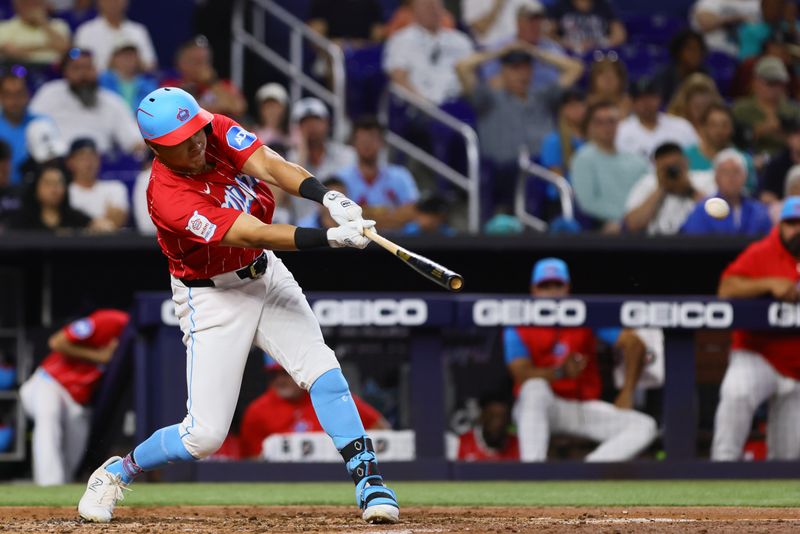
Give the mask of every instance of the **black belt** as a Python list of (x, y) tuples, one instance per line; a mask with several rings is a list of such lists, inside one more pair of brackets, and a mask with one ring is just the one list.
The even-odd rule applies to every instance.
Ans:
[[(266, 253), (262, 253), (252, 262), (246, 266), (236, 271), (235, 274), (241, 279), (257, 279), (265, 273), (267, 266), (267, 257)], [(187, 287), (215, 287), (215, 282), (211, 279), (195, 279), (193, 280), (180, 278), (180, 281)]]

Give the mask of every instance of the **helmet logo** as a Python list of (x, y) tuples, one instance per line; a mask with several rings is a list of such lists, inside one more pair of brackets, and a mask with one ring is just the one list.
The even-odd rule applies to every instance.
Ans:
[(186, 121), (189, 118), (190, 114), (189, 110), (185, 108), (179, 108), (176, 118), (182, 122)]

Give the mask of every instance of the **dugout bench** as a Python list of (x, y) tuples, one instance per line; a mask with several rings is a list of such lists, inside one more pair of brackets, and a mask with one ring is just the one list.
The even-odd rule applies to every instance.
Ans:
[[(409, 342), (411, 401), (411, 426), (416, 433), (416, 460), (412, 462), (383, 462), (382, 469), (390, 480), (458, 479), (463, 480), (497, 479), (514, 480), (549, 479), (666, 478), (793, 478), (800, 476), (800, 462), (737, 462), (717, 463), (695, 457), (697, 427), (696, 423), (695, 370), (693, 334), (696, 329), (721, 330), (740, 328), (783, 331), (800, 328), (800, 306), (766, 300), (720, 301), (712, 298), (659, 296), (649, 297), (572, 297), (558, 300), (532, 299), (527, 295), (454, 295), (439, 293), (360, 294), (356, 293), (312, 293), (307, 295), (322, 327), (406, 327), (414, 330)], [(444, 365), (440, 332), (444, 328), (494, 328), (524, 324), (537, 326), (662, 328), (665, 332), (665, 384), (663, 390), (662, 438), (666, 457), (662, 460), (637, 460), (620, 463), (585, 463), (581, 461), (557, 461), (532, 464), (489, 462), (450, 462), (445, 459)], [(184, 418), (186, 394), (185, 353), (169, 293), (138, 293), (132, 316), (138, 335), (134, 343), (134, 406), (137, 418), (136, 437), (139, 442), (161, 427), (174, 424)], [(344, 468), (336, 463), (200, 462), (171, 466), (163, 472), (164, 479), (203, 481), (258, 481), (343, 480)]]

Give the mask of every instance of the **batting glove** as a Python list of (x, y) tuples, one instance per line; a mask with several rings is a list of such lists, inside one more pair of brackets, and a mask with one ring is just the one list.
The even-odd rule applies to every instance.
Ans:
[(369, 244), (370, 240), (362, 234), (365, 228), (372, 228), (376, 225), (374, 220), (362, 220), (355, 222), (347, 222), (337, 227), (333, 228), (327, 230), (327, 238), (329, 243), (332, 248), (338, 248), (349, 247), (363, 249)]
[(362, 208), (356, 203), (341, 193), (336, 191), (328, 191), (323, 198), (323, 204), (329, 211), (331, 216), (337, 224), (342, 225), (349, 222), (354, 222), (362, 220)]

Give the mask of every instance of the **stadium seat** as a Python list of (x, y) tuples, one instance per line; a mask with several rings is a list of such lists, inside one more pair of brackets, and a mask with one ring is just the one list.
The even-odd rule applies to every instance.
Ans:
[(680, 18), (660, 13), (650, 14), (633, 15), (624, 17), (623, 21), (628, 32), (628, 41), (631, 43), (644, 43), (664, 45), (668, 44), (677, 31), (687, 26), (685, 18)]

